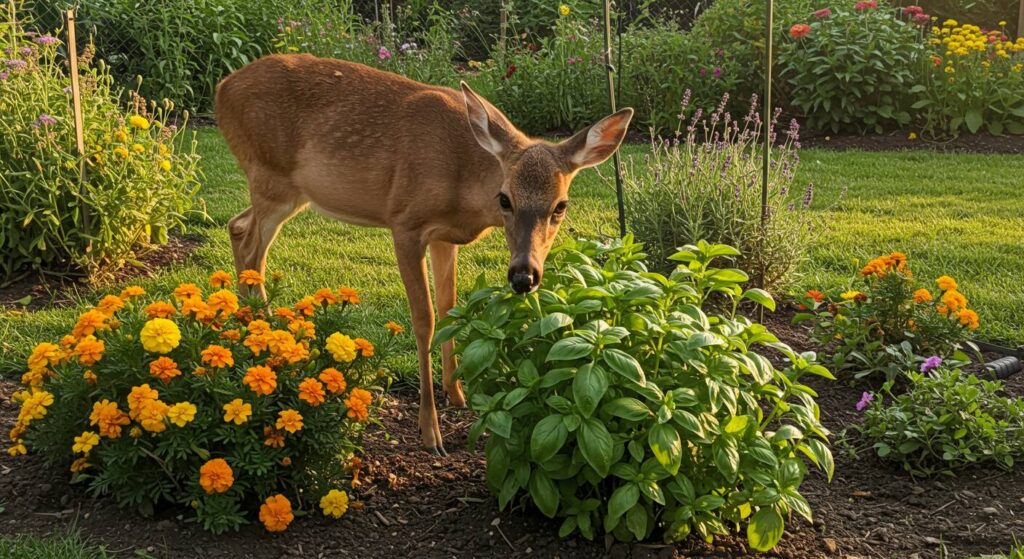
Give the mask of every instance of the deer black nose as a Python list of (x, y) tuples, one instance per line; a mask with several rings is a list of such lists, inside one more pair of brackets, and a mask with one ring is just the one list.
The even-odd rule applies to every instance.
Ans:
[(509, 270), (508, 279), (513, 290), (517, 293), (527, 293), (535, 289), (540, 284), (540, 274), (528, 267), (518, 268), (520, 267), (514, 267)]

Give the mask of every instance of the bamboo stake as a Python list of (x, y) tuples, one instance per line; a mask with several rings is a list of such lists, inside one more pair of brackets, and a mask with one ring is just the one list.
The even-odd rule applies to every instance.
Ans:
[[(68, 36), (67, 49), (70, 72), (75, 133), (77, 151), (80, 159), (79, 166), (79, 186), (80, 196), (84, 196), (86, 175), (84, 131), (84, 117), (82, 107), (77, 55), (78, 55), (76, 37), (75, 14), (74, 8), (66, 11), (67, 32)], [(91, 233), (89, 212), (87, 207), (84, 203), (81, 207), (83, 228), (87, 235)], [(91, 241), (87, 241), (85, 249), (87, 253), (91, 250)]]

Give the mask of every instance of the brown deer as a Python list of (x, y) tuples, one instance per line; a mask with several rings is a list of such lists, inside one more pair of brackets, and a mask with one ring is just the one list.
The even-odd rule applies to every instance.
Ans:
[[(456, 303), (456, 259), (458, 246), (473, 242), (494, 227), (504, 227), (510, 255), (508, 279), (515, 293), (533, 292), (540, 284), (544, 262), (567, 209), (569, 184), (579, 170), (602, 163), (620, 146), (634, 111), (624, 108), (558, 144), (526, 137), (498, 110), (463, 83), (460, 91), (427, 85), (358, 64), (306, 55), (273, 55), (255, 61), (226, 77), (217, 88), (215, 107), (217, 123), (248, 179), (251, 206), (230, 220), (229, 227), (236, 268), (264, 271), (268, 249), (284, 222), (308, 206), (351, 224), (391, 229), (398, 267), (408, 297), (419, 362), (420, 384), (419, 426), (425, 448), (444, 454), (434, 399), (430, 354), (434, 320), (424, 252), (430, 251), (438, 313), (445, 315)], [(456, 378), (452, 343), (442, 344), (443, 387), (452, 405), (465, 406), (464, 394)]]

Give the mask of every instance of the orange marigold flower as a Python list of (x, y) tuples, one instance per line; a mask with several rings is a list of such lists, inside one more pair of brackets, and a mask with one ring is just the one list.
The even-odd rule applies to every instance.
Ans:
[(293, 342), (293, 343), (283, 346), (279, 353), (279, 357), (285, 359), (290, 364), (295, 364), (307, 360), (309, 357), (309, 352), (307, 346), (303, 343)]
[(314, 407), (318, 406), (325, 401), (325, 393), (323, 385), (317, 380), (312, 378), (306, 378), (298, 385), (298, 395), (299, 399), (304, 401)]
[(201, 359), (203, 363), (216, 368), (234, 367), (234, 360), (231, 352), (229, 349), (219, 345), (210, 345), (201, 352)]
[(314, 301), (317, 305), (332, 305), (338, 302), (338, 300), (333, 291), (327, 288), (321, 288), (316, 291), (312, 297)]
[(292, 309), (285, 307), (278, 307), (275, 311), (274, 315), (283, 318), (287, 320), (293, 320), (297, 317), (295, 313)]
[(222, 317), (227, 318), (239, 310), (239, 304), (237, 296), (231, 292), (223, 289), (214, 293), (209, 296), (206, 303), (211, 309), (220, 313)]
[(115, 295), (107, 295), (101, 299), (97, 306), (97, 309), (105, 313), (109, 316), (114, 314), (123, 308), (125, 304), (121, 298)]
[(390, 332), (391, 330), (392, 335), (396, 336), (404, 332), (404, 327), (394, 321), (390, 321), (385, 324), (385, 326)]
[[(130, 412), (139, 409), (145, 402), (159, 399), (159, 392), (146, 383), (132, 388), (127, 398)], [(132, 418), (136, 419), (133, 413)]]
[(367, 358), (372, 357), (375, 352), (375, 348), (373, 344), (369, 341), (365, 339), (361, 338), (355, 338), (354, 342), (362, 357)]
[(110, 317), (101, 311), (93, 309), (85, 312), (79, 318), (72, 331), (72, 335), (76, 338), (81, 338), (86, 336), (95, 334), (97, 331), (101, 331), (109, 329), (107, 322)]
[(88, 461), (88, 456), (83, 456), (73, 461), (70, 467), (70, 471), (73, 473), (77, 473), (82, 471), (92, 466)]
[(978, 314), (974, 310), (968, 309), (962, 309), (957, 314), (957, 318), (960, 324), (967, 327), (972, 330), (978, 329), (980, 325), (980, 319)]
[(197, 366), (193, 371), (193, 375), (196, 376), (205, 376), (209, 372), (207, 368), (202, 366)]
[(281, 532), (285, 530), (294, 518), (290, 501), (282, 495), (274, 495), (266, 499), (260, 509), (259, 518), (269, 532)]
[(225, 493), (234, 483), (233, 470), (223, 458), (215, 458), (208, 461), (201, 466), (199, 482), (204, 491), (209, 494)]
[(920, 288), (913, 293), (913, 298), (916, 303), (921, 304), (933, 301), (933, 296), (928, 290), (924, 288)]
[(144, 312), (148, 318), (168, 318), (172, 316), (177, 312), (174, 306), (164, 301), (156, 301), (146, 306)]
[(177, 365), (171, 358), (163, 356), (150, 363), (149, 367), (151, 376), (155, 377), (165, 383), (169, 383), (173, 378), (182, 374)]
[(234, 342), (238, 342), (241, 338), (241, 332), (237, 329), (230, 329), (220, 332), (219, 338)]
[(264, 426), (264, 432), (265, 438), (264, 445), (274, 448), (283, 448), (285, 444), (284, 436), (281, 432), (277, 431), (269, 426)]
[(181, 301), (181, 313), (184, 315), (193, 315), (196, 320), (203, 322), (207, 322), (211, 321), (217, 317), (217, 311), (205, 302), (199, 297), (193, 297)]
[(98, 426), (101, 437), (102, 436), (113, 439), (119, 438), (121, 434), (121, 427), (130, 423), (129, 415), (118, 409), (117, 403), (105, 399), (94, 403), (89, 419), (91, 425)]
[(81, 339), (74, 349), (74, 354), (78, 356), (79, 363), (88, 366), (92, 365), (99, 361), (102, 357), (105, 349), (105, 345), (103, 341), (97, 339), (93, 336), (89, 335)]
[(361, 300), (356, 290), (346, 286), (341, 286), (338, 290), (338, 301), (344, 303), (356, 305), (360, 304)]
[(941, 298), (942, 305), (946, 307), (951, 312), (956, 312), (967, 307), (968, 301), (962, 294), (954, 289), (950, 289), (944, 293)]
[(817, 290), (810, 290), (806, 292), (806, 295), (815, 301), (820, 303), (825, 300), (825, 295), (821, 292)]
[(938, 278), (936, 282), (941, 291), (947, 291), (956, 290), (958, 286), (954, 278), (945, 275)]
[(199, 287), (193, 283), (183, 283), (174, 289), (172, 294), (180, 303), (190, 299), (201, 298), (202, 293)]
[(210, 285), (216, 288), (223, 288), (231, 286), (233, 282), (233, 279), (230, 273), (222, 270), (219, 270), (212, 273), (209, 278)]
[(122, 290), (120, 297), (124, 299), (128, 299), (141, 296), (145, 294), (145, 290), (141, 287), (136, 285), (132, 285), (127, 287)]
[(263, 320), (254, 320), (249, 322), (247, 326), (247, 331), (251, 334), (266, 334), (273, 330), (272, 329), (269, 323)]
[(354, 388), (344, 402), (348, 409), (346, 413), (347, 417), (356, 419), (358, 421), (364, 421), (368, 419), (368, 407), (372, 400), (372, 394), (364, 389), (358, 388)]
[(86, 370), (83, 374), (83, 379), (90, 385), (94, 385), (98, 382), (98, 378), (96, 374), (91, 370)]
[(263, 284), (264, 280), (262, 275), (258, 271), (249, 269), (250, 270), (243, 270), (239, 276), (239, 283), (243, 285), (256, 286)]
[(290, 332), (283, 330), (274, 330), (265, 335), (271, 352), (276, 355), (280, 355), (285, 349), (290, 347), (296, 343), (294, 336)]
[(295, 433), (303, 428), (302, 416), (298, 411), (291, 409), (287, 409), (279, 412), (275, 427), (279, 430), (283, 430), (289, 433)]
[(313, 322), (306, 320), (297, 319), (289, 322), (288, 328), (291, 333), (297, 337), (302, 338), (302, 337), (311, 338), (315, 337), (315, 326)]
[(307, 296), (296, 303), (294, 307), (296, 312), (300, 313), (306, 317), (310, 317), (314, 315), (316, 308), (316, 302), (312, 296)]
[(259, 334), (253, 333), (246, 337), (245, 341), (243, 343), (253, 354), (258, 356), (264, 351), (268, 349), (269, 345), (267, 337), (265, 334)]
[(343, 392), (346, 388), (347, 384), (343, 374), (335, 368), (328, 368), (323, 370), (319, 376), (319, 380), (323, 382), (329, 392), (335, 394)]
[(27, 364), (30, 371), (42, 371), (48, 366), (57, 365), (63, 357), (63, 353), (60, 347), (54, 344), (46, 342), (42, 342), (35, 347), (27, 360)]
[(242, 382), (258, 395), (269, 395), (276, 389), (277, 383), (277, 376), (275, 372), (266, 366), (256, 366), (248, 368)]

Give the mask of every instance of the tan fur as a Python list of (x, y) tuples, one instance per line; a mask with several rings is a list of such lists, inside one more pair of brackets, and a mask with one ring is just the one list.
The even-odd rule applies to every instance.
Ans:
[[(248, 179), (252, 206), (229, 221), (236, 268), (264, 271), (267, 252), (282, 224), (307, 206), (349, 223), (388, 228), (392, 231), (399, 269), (409, 300), (420, 368), (421, 400), (419, 423), (425, 446), (443, 453), (433, 394), (429, 349), (434, 320), (424, 254), (430, 250), (439, 313), (444, 314), (455, 304), (457, 246), (475, 241), (493, 227), (505, 226), (512, 261), (539, 272), (563, 217), (553, 213), (558, 203), (567, 199), (570, 180), (580, 168), (598, 164), (617, 149), (633, 112), (628, 109), (614, 114), (559, 145), (530, 139), (518, 131), (499, 111), (463, 85), (463, 92), (427, 85), (357, 64), (305, 55), (274, 55), (255, 61), (224, 79), (218, 86), (215, 107), (218, 124)], [(443, 346), (443, 386), (453, 404), (465, 405), (462, 389), (453, 377), (455, 364), (450, 343)], [(507, 213), (499, 206), (499, 191), (510, 197), (515, 210)]]

